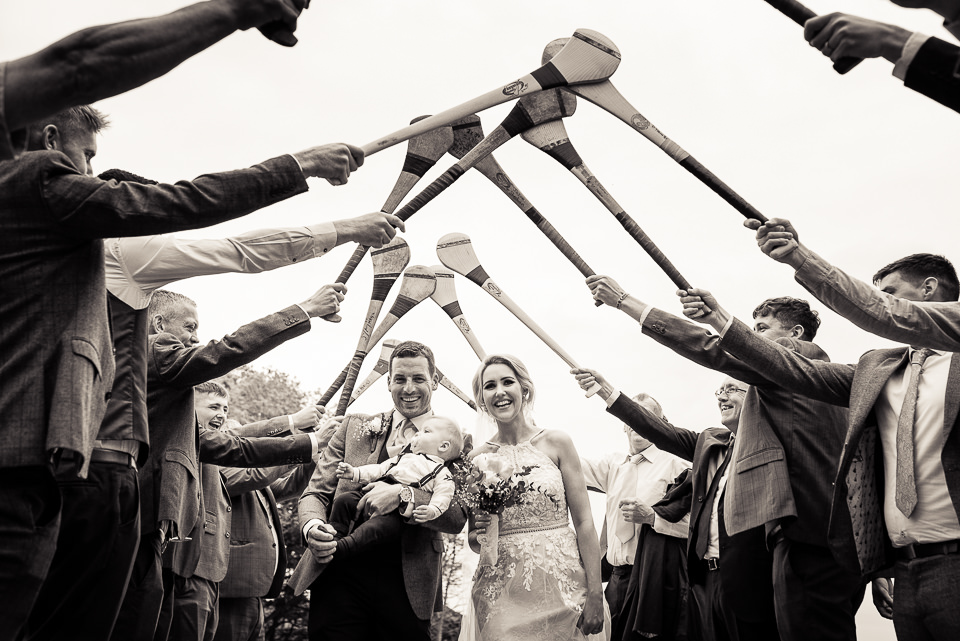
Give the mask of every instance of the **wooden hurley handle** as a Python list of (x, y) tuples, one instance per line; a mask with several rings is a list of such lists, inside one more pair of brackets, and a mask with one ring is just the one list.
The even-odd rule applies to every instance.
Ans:
[(344, 415), (345, 413), (358, 378), (359, 372), (367, 352), (358, 350), (354, 355), (348, 367), (348, 371), (345, 379), (335, 415), (340, 416)]
[(458, 165), (454, 165), (429, 185), (414, 198), (399, 210), (396, 214), (401, 220), (406, 221), (433, 199), (451, 185), (464, 173), (464, 169)]
[[(769, 4), (801, 26), (804, 26), (805, 22), (812, 18), (816, 17), (816, 14), (806, 6), (795, 0), (764, 0)], [(840, 74), (845, 74), (859, 64), (864, 59), (853, 57), (845, 57), (834, 63), (833, 68)]]
[(344, 368), (337, 378), (325, 392), (317, 402), (317, 406), (326, 406), (341, 387), (346, 379), (348, 373), (349, 365)]
[(624, 228), (641, 246), (656, 263), (663, 270), (679, 289), (687, 290), (691, 288), (690, 284), (679, 272), (669, 259), (664, 255), (650, 238), (625, 211), (614, 215)]
[(678, 163), (685, 168), (747, 218), (766, 222), (767, 218), (734, 191), (708, 169), (693, 157), (689, 155)]

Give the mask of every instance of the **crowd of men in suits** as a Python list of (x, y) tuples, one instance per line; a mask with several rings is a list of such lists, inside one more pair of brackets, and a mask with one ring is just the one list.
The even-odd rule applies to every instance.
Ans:
[[(314, 431), (321, 418), (315, 407), (252, 425), (227, 425), (228, 391), (211, 381), (310, 330), (312, 317), (334, 320), (347, 290), (336, 283), (211, 343), (200, 344), (198, 304), (162, 287), (195, 275), (268, 270), (319, 256), (345, 241), (380, 247), (404, 227), (399, 218), (379, 213), (303, 227), (263, 229), (227, 239), (187, 241), (163, 234), (231, 220), (306, 191), (311, 176), (342, 185), (363, 162), (363, 151), (347, 144), (326, 145), (168, 186), (120, 170), (93, 177), (90, 163), (107, 119), (87, 103), (140, 86), (239, 29), (259, 28), (269, 39), (289, 46), (306, 0), (210, 0), (161, 17), (83, 30), (31, 56), (0, 65), (0, 444), (0, 639), (241, 639), (256, 635), (263, 618), (262, 598), (278, 594), (286, 565), (275, 500), (300, 495), (300, 529), (309, 550), (297, 571), (312, 586), (311, 639), (424, 638), (440, 594), (441, 532), (462, 532), (468, 511), (456, 501), (437, 519), (404, 528), (401, 540), (337, 564), (335, 534), (327, 522), (334, 495), (352, 487), (335, 473), (338, 464), (365, 465), (408, 443), (428, 418), (438, 376), (430, 347), (410, 341), (397, 346), (390, 361), (389, 384), (394, 406), (378, 416), (343, 416)], [(722, 426), (694, 431), (673, 426), (650, 397), (627, 398), (593, 369), (573, 372), (584, 387), (599, 383), (609, 411), (629, 427), (629, 457), (583, 463), (589, 486), (608, 494), (604, 551), (612, 572), (607, 591), (616, 639), (855, 639), (855, 616), (869, 580), (880, 612), (893, 619), (899, 639), (954, 639), (960, 637), (960, 611), (952, 605), (960, 583), (960, 376), (960, 284), (949, 260), (928, 254), (911, 255), (878, 270), (871, 286), (841, 272), (803, 245), (789, 220), (749, 221), (763, 253), (796, 269), (795, 277), (812, 295), (858, 327), (909, 346), (867, 352), (856, 365), (835, 364), (813, 341), (821, 321), (805, 301), (786, 297), (763, 300), (753, 312), (752, 328), (735, 319), (703, 288), (681, 292), (686, 320), (648, 306), (605, 275), (586, 280), (595, 298), (635, 318), (646, 335), (689, 360), (728, 375), (716, 393)], [(960, 48), (947, 42), (853, 16), (832, 13), (806, 23), (807, 40), (829, 57), (885, 57), (908, 87), (960, 112)], [(429, 504), (429, 493), (411, 486), (375, 482), (364, 499), (366, 511), (379, 514)], [(960, 1), (903, 0), (896, 3), (935, 10), (953, 35), (960, 32)], [(80, 73), (94, 57), (102, 73)]]

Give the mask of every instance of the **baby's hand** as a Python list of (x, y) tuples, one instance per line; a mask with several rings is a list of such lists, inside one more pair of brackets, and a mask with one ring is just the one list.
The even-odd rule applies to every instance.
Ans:
[(438, 507), (430, 505), (423, 505), (414, 509), (412, 517), (415, 523), (423, 523), (438, 518), (441, 513)]
[(337, 478), (346, 479), (353, 479), (354, 475), (354, 467), (342, 461), (338, 463), (336, 474)]

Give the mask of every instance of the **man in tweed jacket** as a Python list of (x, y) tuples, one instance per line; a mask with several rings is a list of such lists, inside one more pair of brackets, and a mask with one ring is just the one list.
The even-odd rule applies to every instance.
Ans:
[[(406, 444), (432, 412), (430, 402), (439, 380), (431, 349), (419, 343), (409, 341), (398, 344), (391, 357), (388, 382), (395, 408), (378, 415), (348, 415), (332, 437), (299, 504), (301, 529), (309, 547), (291, 580), (295, 591), (311, 586), (309, 633), (311, 640), (376, 640), (387, 638), (427, 640), (430, 615), (442, 607), (440, 561), (443, 545), (440, 532), (457, 533), (463, 529), (468, 513), (456, 500), (439, 518), (420, 525), (406, 524), (399, 542), (391, 541), (338, 563), (334, 553), (336, 546), (327, 520), (335, 493), (355, 489), (357, 483), (336, 477), (337, 464), (342, 461), (357, 466), (383, 461)], [(366, 507), (379, 514), (399, 509), (402, 515), (409, 515), (416, 506), (428, 504), (431, 495), (418, 489), (377, 482), (365, 498)]]
[[(725, 524), (730, 535), (765, 525), (773, 555), (773, 581), (778, 628), (784, 641), (814, 638), (842, 641), (856, 639), (855, 615), (864, 594), (859, 573), (849, 571), (835, 561), (826, 541), (833, 473), (838, 462), (846, 426), (846, 412), (839, 407), (813, 400), (769, 381), (760, 370), (725, 353), (718, 345), (719, 338), (692, 323), (647, 305), (628, 295), (619, 304), (623, 311), (640, 322), (643, 333), (695, 363), (725, 373), (748, 384), (725, 496)], [(821, 323), (806, 301), (783, 296), (762, 302), (753, 312), (755, 332), (811, 359), (830, 361), (826, 353), (812, 341)], [(623, 292), (617, 283), (605, 275), (588, 278), (592, 290), (604, 301), (614, 305)]]
[[(960, 357), (955, 353), (930, 351), (917, 359), (914, 353), (927, 351), (903, 347), (867, 351), (854, 366), (810, 360), (774, 343), (757, 339), (744, 325), (729, 315), (706, 290), (689, 290), (683, 302), (692, 312), (703, 304), (713, 310), (706, 320), (721, 332), (720, 348), (764, 371), (770, 379), (810, 397), (849, 408), (848, 427), (836, 477), (829, 530), (829, 542), (837, 559), (869, 578), (893, 575), (897, 583), (892, 615), (899, 639), (956, 638), (960, 633), (960, 615), (955, 606), (960, 570), (960, 441), (956, 427), (960, 413)], [(913, 278), (914, 256), (885, 266), (878, 284), (883, 289), (894, 288), (901, 297), (920, 301), (927, 278)], [(922, 254), (940, 274), (932, 301), (954, 300), (960, 285), (952, 268), (943, 258)], [(916, 390), (912, 445), (905, 451), (898, 439), (900, 417), (912, 385)], [(903, 504), (903, 477), (897, 468), (913, 470), (914, 504)], [(899, 464), (904, 451), (914, 460)], [(910, 362), (923, 361), (912, 369)]]

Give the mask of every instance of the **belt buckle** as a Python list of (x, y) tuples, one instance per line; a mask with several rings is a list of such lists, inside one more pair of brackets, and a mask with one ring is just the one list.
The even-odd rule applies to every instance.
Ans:
[(708, 571), (715, 571), (719, 569), (719, 558), (708, 558), (704, 560)]

